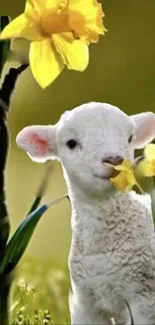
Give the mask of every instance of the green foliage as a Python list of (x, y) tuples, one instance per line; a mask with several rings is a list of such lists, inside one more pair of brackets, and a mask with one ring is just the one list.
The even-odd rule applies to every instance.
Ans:
[(69, 324), (70, 322), (68, 306), (68, 293), (70, 285), (68, 272), (67, 267), (57, 266), (50, 261), (42, 261), (32, 258), (25, 258), (22, 262), (17, 269), (16, 274), (16, 279), (12, 289), (11, 318), (11, 324), (15, 325), (19, 324), (23, 325), (54, 324)]
[(15, 267), (24, 253), (32, 236), (36, 226), (38, 222), (44, 213), (48, 208), (48, 205), (44, 205), (39, 208), (38, 208), (28, 215), (21, 224), (16, 231), (6, 246), (3, 257), (0, 263), (0, 274), (11, 272)]
[(49, 203), (50, 204), (45, 204), (40, 207), (38, 207), (39, 204), (44, 194), (48, 181), (51, 169), (51, 165), (50, 168), (48, 167), (43, 180), (40, 185), (35, 199), (33, 203), (29, 213), (27, 217), (24, 219), (15, 232), (12, 237), (6, 245), (5, 249), (4, 247), (2, 258), (0, 260), (0, 276), (6, 273), (6, 274), (11, 272), (16, 266), (20, 260), (20, 259), (23, 255), (28, 245), (36, 227), (39, 221), (43, 215), (48, 209), (50, 207), (58, 202), (66, 196), (64, 196)]
[[(16, 266), (23, 255), (27, 247), (36, 227), (39, 221), (43, 215), (48, 209), (51, 206), (55, 204), (65, 197), (67, 197), (67, 195), (65, 196), (59, 198), (61, 199), (57, 199), (53, 201), (49, 204), (45, 204), (38, 208), (37, 208), (26, 217), (20, 225), (6, 246), (3, 257), (0, 263), (0, 274), (11, 272)], [(38, 202), (38, 199), (35, 199), (35, 202)]]

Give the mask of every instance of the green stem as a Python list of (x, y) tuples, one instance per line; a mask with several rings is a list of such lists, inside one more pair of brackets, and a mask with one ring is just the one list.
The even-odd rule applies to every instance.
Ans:
[[(10, 229), (10, 225), (7, 208), (5, 188), (5, 170), (7, 159), (9, 141), (7, 123), (7, 114), (9, 107), (12, 92), (13, 92), (18, 76), (27, 68), (27, 65), (21, 65), (18, 69), (11, 68), (6, 76), (5, 75), (4, 81), (0, 90), (0, 263), (4, 254), (5, 248), (9, 235)], [(10, 274), (6, 273), (0, 276), (0, 325), (9, 325), (9, 296), (11, 284), (10, 278)]]
[[(6, 62), (8, 54), (10, 50), (10, 46), (11, 42), (10, 40), (3, 40), (5, 41), (0, 41), (0, 78), (4, 67), (4, 65)], [(9, 24), (11, 20), (10, 19), (8, 16), (0, 16), (0, 31), (1, 33), (3, 29)]]
[(155, 228), (155, 188), (152, 188), (151, 192), (150, 190), (151, 202), (152, 214), (154, 226), (154, 230)]
[(2, 276), (0, 279), (0, 325), (9, 325), (9, 295), (11, 284), (10, 282), (9, 284), (9, 277), (7, 274), (6, 276)]

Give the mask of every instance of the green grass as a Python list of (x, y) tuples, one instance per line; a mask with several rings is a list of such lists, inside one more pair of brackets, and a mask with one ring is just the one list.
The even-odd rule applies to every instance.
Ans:
[(23, 260), (16, 271), (15, 278), (12, 289), (11, 300), (11, 324), (16, 325), (22, 325), (65, 324), (70, 324), (68, 305), (68, 295), (70, 284), (69, 279), (68, 270), (63, 268), (57, 267), (50, 262), (39, 261), (35, 259), (28, 258)]

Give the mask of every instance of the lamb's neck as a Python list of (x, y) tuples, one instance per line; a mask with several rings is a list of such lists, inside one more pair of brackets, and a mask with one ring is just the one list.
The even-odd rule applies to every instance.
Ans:
[(79, 196), (74, 193), (68, 192), (71, 200), (72, 210), (71, 224), (72, 230), (72, 251), (75, 250), (76, 254), (84, 254), (88, 255), (95, 254), (104, 254), (110, 252), (114, 252), (116, 246), (121, 247), (122, 243), (127, 240), (126, 233), (127, 228), (129, 233), (132, 228), (132, 222), (133, 214), (126, 211), (128, 207), (129, 210), (132, 205), (132, 198), (128, 192), (128, 194), (115, 192), (115, 193), (108, 197), (104, 197), (99, 199), (94, 199), (90, 198), (90, 200), (84, 196)]
[[(74, 250), (76, 255), (83, 256), (84, 254), (88, 255), (97, 254), (100, 258), (100, 254), (110, 254), (119, 249), (128, 249), (131, 244), (135, 242), (135, 246), (140, 237), (142, 237), (145, 233), (147, 239), (153, 229), (153, 225), (150, 213), (144, 198), (134, 192), (125, 193), (115, 192), (109, 196), (103, 195), (103, 197), (98, 198), (90, 197), (79, 191), (74, 192), (72, 187), (68, 187), (72, 208), (71, 227), (72, 225), (72, 254)], [(137, 226), (139, 233), (139, 238), (137, 239)]]
[[(130, 207), (131, 203), (131, 199), (130, 193), (124, 193), (116, 192), (111, 195), (101, 197), (97, 198), (86, 196), (84, 194), (77, 191), (75, 193), (70, 189), (69, 196), (71, 201), (72, 209), (72, 224), (77, 223), (81, 224), (81, 220), (84, 227), (89, 224), (89, 220), (93, 219), (95, 223), (102, 222), (110, 224), (110, 222), (115, 223), (119, 223), (122, 219), (125, 212), (125, 206)], [(117, 219), (116, 217), (117, 214)]]

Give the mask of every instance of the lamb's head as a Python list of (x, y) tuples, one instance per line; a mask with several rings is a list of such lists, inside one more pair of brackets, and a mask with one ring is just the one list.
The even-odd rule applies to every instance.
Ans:
[(82, 191), (95, 195), (99, 195), (109, 188), (110, 183), (109, 179), (112, 175), (113, 171), (111, 168), (104, 165), (105, 161), (114, 164), (120, 164), (124, 158), (134, 159), (134, 149), (138, 148), (142, 148), (148, 143), (152, 141), (155, 136), (155, 114), (150, 112), (129, 116), (116, 107), (106, 104), (93, 102), (85, 104), (63, 114), (57, 124), (53, 126), (30, 126), (23, 129), (17, 136), (17, 144), (28, 153), (32, 160), (39, 162), (44, 162), (49, 159), (58, 159), (62, 164), (67, 183), (77, 188)]

